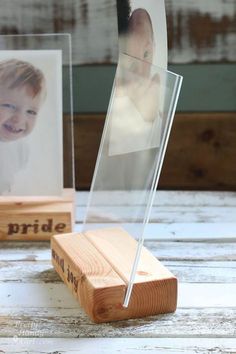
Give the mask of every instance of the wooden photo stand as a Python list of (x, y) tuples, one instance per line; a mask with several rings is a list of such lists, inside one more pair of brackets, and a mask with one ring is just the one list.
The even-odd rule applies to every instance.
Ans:
[(129, 305), (127, 308), (123, 307), (124, 297), (131, 272), (131, 268), (134, 260), (137, 247), (137, 243), (127, 232), (120, 228), (106, 229), (87, 232), (83, 234), (74, 233), (70, 234), (53, 236), (51, 240), (52, 256), (52, 262), (57, 272), (92, 320), (97, 323), (107, 322), (141, 317), (158, 314), (175, 312), (177, 303), (177, 280), (174, 275), (161, 264), (145, 247), (143, 247), (134, 285)]
[(23, 241), (27, 240), (36, 241), (49, 240), (51, 236), (56, 234), (72, 232), (74, 216), (74, 197), (75, 193), (73, 189), (64, 189), (62, 196), (58, 197), (0, 197), (0, 240), (18, 240)]

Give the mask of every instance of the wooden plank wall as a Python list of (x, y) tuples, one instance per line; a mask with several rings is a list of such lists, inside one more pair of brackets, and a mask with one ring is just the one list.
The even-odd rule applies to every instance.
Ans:
[(190, 0), (165, 0), (167, 12), (167, 19), (169, 42), (169, 63), (212, 62), (236, 62), (236, 4), (235, 0), (198, 0), (194, 1)]
[[(109, 63), (117, 62), (117, 27), (116, 0), (8, 0), (0, 0), (0, 34), (44, 33), (67, 32), (72, 33), (74, 58), (74, 64)], [(236, 30), (235, 22), (236, 18), (236, 9), (235, 0), (165, 0), (166, 6), (169, 41), (169, 63), (212, 62), (224, 61), (235, 62), (236, 58), (235, 40)], [(33, 40), (29, 40), (29, 48)]]

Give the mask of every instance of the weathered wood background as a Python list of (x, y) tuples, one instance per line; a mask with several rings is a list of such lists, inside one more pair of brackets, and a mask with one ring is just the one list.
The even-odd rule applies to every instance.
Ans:
[[(117, 27), (116, 0), (8, 0), (0, 0), (0, 34), (44, 33), (67, 32), (72, 34), (74, 49), (74, 63), (80, 64), (103, 63), (111, 63), (116, 62), (117, 54)], [(235, 0), (166, 0), (167, 17), (169, 40), (169, 63), (208, 62), (236, 62), (236, 5)]]
[[(236, 190), (235, 169), (235, 144), (236, 118), (234, 110), (236, 99), (235, 95), (236, 51), (236, 0), (165, 0), (166, 5), (169, 42), (169, 63), (185, 65), (172, 65), (171, 69), (189, 68), (185, 74), (184, 85), (180, 99), (180, 110), (187, 113), (177, 115), (174, 124), (160, 182), (160, 188)], [(103, 126), (106, 108), (108, 103), (113, 75), (110, 69), (117, 58), (118, 46), (116, 0), (0, 0), (0, 34), (7, 34), (68, 32), (72, 34), (74, 63), (82, 65), (79, 73), (77, 65), (74, 71), (75, 139), (76, 188), (89, 189)], [(24, 44), (32, 45), (32, 40), (25, 40)], [(71, 180), (68, 174), (69, 168), (67, 168), (65, 178)], [(230, 69), (230, 74), (225, 73), (226, 67)], [(213, 62), (219, 65), (206, 65)], [(211, 84), (206, 84), (206, 77)], [(88, 115), (76, 114), (82, 112)], [(104, 66), (95, 64), (109, 64)], [(2, 41), (0, 38), (0, 49)]]
[(234, 62), (236, 59), (236, 4), (235, 0), (165, 0), (167, 12), (168, 29), (169, 39), (169, 62), (174, 63), (207, 62), (219, 62), (223, 61)]

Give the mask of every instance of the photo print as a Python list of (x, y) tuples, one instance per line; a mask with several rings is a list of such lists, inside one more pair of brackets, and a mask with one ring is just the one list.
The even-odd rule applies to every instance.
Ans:
[(8, 50), (0, 52), (0, 163), (1, 167), (0, 174), (0, 196), (46, 196), (61, 195), (63, 187), (62, 116), (62, 56), (60, 50)]
[(165, 94), (165, 72), (167, 68), (167, 37), (165, 7), (164, 0), (117, 0), (120, 51), (119, 60), (109, 112), (110, 128), (110, 135), (109, 152), (110, 156), (135, 152), (159, 147), (163, 128), (163, 113)]

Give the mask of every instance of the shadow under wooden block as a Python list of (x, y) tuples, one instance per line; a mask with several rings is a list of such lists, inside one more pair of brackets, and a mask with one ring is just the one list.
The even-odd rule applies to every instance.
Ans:
[(124, 308), (123, 303), (137, 246), (137, 243), (127, 232), (120, 228), (104, 229), (77, 234), (77, 233), (53, 236), (51, 240), (52, 256), (52, 262), (57, 272), (92, 320), (97, 323), (114, 321), (126, 319), (143, 317), (151, 315), (174, 312), (177, 304), (177, 280), (173, 274), (166, 268), (144, 247), (143, 247), (129, 306)]
[(0, 197), (0, 240), (16, 240), (23, 241), (27, 240), (36, 241), (49, 240), (52, 235), (56, 234), (72, 232), (74, 221), (74, 204), (75, 193), (73, 189), (64, 189), (62, 196), (43, 197), (43, 196), (36, 197), (32, 196), (24, 197), (18, 196)]

